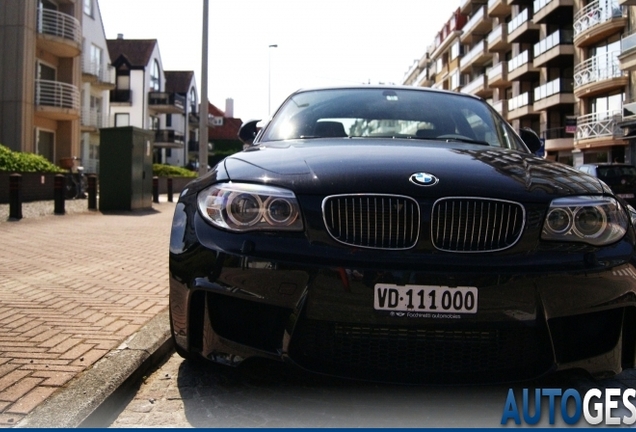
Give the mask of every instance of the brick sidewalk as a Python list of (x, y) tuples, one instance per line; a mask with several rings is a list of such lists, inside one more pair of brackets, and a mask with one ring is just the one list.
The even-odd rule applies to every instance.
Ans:
[(98, 212), (44, 217), (0, 224), (0, 426), (13, 426), (39, 404), (120, 344), (168, 306), (168, 250), (170, 227), (174, 204), (163, 202), (153, 205), (153, 211), (104, 215)]

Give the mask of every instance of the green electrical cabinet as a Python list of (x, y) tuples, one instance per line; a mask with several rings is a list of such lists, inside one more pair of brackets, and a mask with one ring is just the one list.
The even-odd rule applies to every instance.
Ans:
[(136, 210), (152, 208), (152, 182), (153, 172), (152, 168), (154, 135), (152, 131), (145, 130), (133, 127), (100, 128), (100, 134), (99, 211), (126, 210)]

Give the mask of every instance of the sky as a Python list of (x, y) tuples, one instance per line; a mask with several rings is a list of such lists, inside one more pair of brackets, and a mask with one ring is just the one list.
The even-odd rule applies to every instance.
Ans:
[[(337, 85), (391, 83), (400, 84), (415, 60), (421, 58), (444, 24), (459, 6), (458, 0), (209, 0), (208, 100), (223, 111), (227, 97), (234, 99), (234, 116), (243, 120), (267, 118), (288, 95), (300, 88)], [(107, 39), (115, 39), (120, 32), (127, 39), (157, 39), (164, 70), (195, 70), (197, 88), (201, 91), (201, 61), (203, 0), (98, 0)]]

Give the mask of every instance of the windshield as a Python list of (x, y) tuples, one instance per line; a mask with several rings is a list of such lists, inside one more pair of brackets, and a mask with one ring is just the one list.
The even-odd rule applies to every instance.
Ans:
[(334, 138), (398, 138), (443, 141), (457, 141), (524, 150), (524, 146), (509, 126), (482, 100), (451, 93), (403, 89), (370, 88), (314, 90), (296, 93), (286, 100), (264, 132), (261, 142), (295, 139)]

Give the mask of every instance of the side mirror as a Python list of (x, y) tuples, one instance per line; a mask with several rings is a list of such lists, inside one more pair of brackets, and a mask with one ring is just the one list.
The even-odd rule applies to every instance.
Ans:
[(537, 152), (541, 147), (541, 141), (539, 137), (533, 129), (526, 127), (520, 129), (520, 136), (528, 148), (533, 154)]
[(251, 120), (242, 124), (238, 132), (238, 137), (244, 144), (251, 145), (256, 137), (258, 131), (257, 124), (262, 120), (258, 119), (259, 120)]

